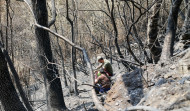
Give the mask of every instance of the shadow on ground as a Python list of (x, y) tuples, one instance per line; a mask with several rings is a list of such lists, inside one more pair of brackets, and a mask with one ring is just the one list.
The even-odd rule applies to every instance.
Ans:
[(135, 105), (137, 105), (144, 96), (143, 89), (143, 84), (142, 77), (141, 73), (142, 73), (141, 69), (136, 69), (136, 70), (130, 73), (127, 73), (123, 75), (122, 76), (123, 81), (128, 92), (128, 95), (130, 98), (131, 99), (127, 101), (134, 106)]

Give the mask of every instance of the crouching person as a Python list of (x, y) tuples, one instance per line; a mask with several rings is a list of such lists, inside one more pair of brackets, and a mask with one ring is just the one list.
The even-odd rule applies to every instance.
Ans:
[(106, 72), (102, 71), (98, 72), (100, 73), (95, 80), (95, 90), (97, 94), (101, 93), (105, 93), (110, 90), (111, 82), (109, 76), (107, 76)]

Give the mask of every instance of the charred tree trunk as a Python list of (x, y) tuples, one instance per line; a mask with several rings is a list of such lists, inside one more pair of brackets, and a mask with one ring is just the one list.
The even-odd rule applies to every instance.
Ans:
[[(58, 43), (59, 51), (61, 55), (61, 60), (62, 60), (63, 76), (64, 76), (64, 80), (65, 80), (65, 86), (68, 86), (68, 83), (67, 83), (66, 71), (65, 71), (65, 62), (64, 62), (64, 55), (63, 55), (62, 49), (59, 43), (59, 38), (57, 37), (57, 43)], [(63, 35), (64, 35), (63, 28), (61, 24), (61, 30)], [(66, 54), (65, 54), (66, 55)], [(66, 56), (65, 57), (66, 57)]]
[(168, 19), (168, 24), (165, 38), (163, 47), (161, 56), (160, 60), (161, 58), (161, 61), (169, 60), (170, 57), (173, 56), (173, 50), (174, 42), (176, 31), (177, 25), (178, 13), (180, 5), (182, 1), (183, 0), (173, 0)]
[(3, 47), (1, 43), (0, 41), (0, 50), (3, 52), (5, 59), (7, 62), (9, 66), (11, 72), (12, 72), (14, 83), (15, 81), (16, 87), (18, 90), (19, 95), (20, 95), (23, 102), (25, 106), (28, 111), (33, 111), (33, 110), (28, 100), (28, 98), (27, 98), (25, 93), (20, 82), (19, 77), (15, 69), (12, 61), (11, 60), (10, 55), (9, 57), (8, 53)]
[(11, 80), (11, 78), (8, 71), (7, 63), (5, 59), (5, 55), (4, 57), (2, 50), (0, 50), (0, 99), (2, 104), (5, 111), (26, 111), (26, 109), (23, 104), (20, 100), (15, 88)]
[[(66, 74), (65, 66), (64, 63), (65, 65), (64, 61), (64, 57), (61, 46), (59, 42), (59, 38), (57, 36), (56, 40), (57, 38), (57, 42), (59, 54), (57, 55), (61, 55), (60, 56), (62, 63), (62, 70), (64, 71), (62, 71), (64, 79), (64, 80), (65, 85), (64, 83), (65, 87), (68, 86)], [(61, 27), (62, 35), (64, 35), (63, 28), (61, 24)], [(58, 32), (57, 29), (56, 25), (54, 24), (55, 29), (56, 33)]]
[[(58, 37), (56, 38), (57, 40), (58, 50), (57, 54), (59, 52), (58, 56), (59, 55), (60, 56), (62, 63), (62, 70), (64, 71), (62, 71), (64, 79), (64, 83), (66, 84), (64, 84), (66, 88), (67, 85), (68, 86), (66, 74), (65, 66), (64, 63), (65, 65), (64, 61), (64, 57), (61, 46), (59, 42), (60, 42)], [(56, 25), (54, 24), (56, 34), (58, 32), (57, 29)], [(62, 35), (64, 35), (63, 28), (61, 24), (61, 27)]]
[[(58, 69), (57, 69), (55, 64), (50, 64), (54, 62), (51, 48), (49, 35), (48, 31), (45, 30), (37, 27), (35, 27), (35, 32), (37, 41), (38, 53), (40, 63), (42, 70), (43, 75), (44, 73), (44, 78), (47, 78), (47, 81), (44, 81), (50, 84), (47, 84), (47, 86), (49, 93), (48, 97), (48, 101), (51, 107), (50, 111), (51, 110), (53, 111), (56, 110), (64, 110), (68, 109), (66, 108), (63, 96), (62, 88), (61, 83), (58, 72)], [(32, 0), (33, 9), (35, 16), (35, 18), (38, 23), (39, 24), (43, 26), (48, 27), (48, 14), (46, 4), (46, 0)]]
[(150, 50), (151, 55), (150, 53), (151, 56), (152, 54), (152, 58), (155, 64), (156, 63), (159, 61), (159, 60), (161, 52), (161, 48), (157, 38), (158, 32), (158, 27), (159, 13), (161, 6), (162, 0), (158, 0), (154, 5), (151, 10), (150, 13), (150, 15), (148, 21), (147, 35), (148, 37), (147, 36), (148, 40), (148, 46)]
[(9, 0), (5, 0), (6, 2), (6, 26), (7, 24), (6, 31), (6, 49), (8, 52), (8, 34), (9, 20), (9, 9), (10, 1)]
[(187, 0), (183, 0), (185, 1), (185, 5), (187, 5), (186, 15), (185, 16), (185, 20), (183, 26), (183, 30), (188, 31), (186, 30), (190, 29), (190, 3), (189, 5), (190, 2)]
[[(66, 17), (69, 22), (71, 26), (72, 41), (74, 44), (75, 42), (75, 35), (74, 26), (74, 22), (70, 19), (69, 15), (69, 11), (68, 0), (66, 0), (67, 15)], [(76, 48), (74, 47), (72, 47), (72, 50), (71, 48), (72, 52), (71, 57), (72, 65), (74, 76), (75, 80), (76, 78), (76, 67), (75, 69), (76, 63)], [(78, 95), (77, 82), (78, 81), (74, 80), (74, 86), (75, 94)]]

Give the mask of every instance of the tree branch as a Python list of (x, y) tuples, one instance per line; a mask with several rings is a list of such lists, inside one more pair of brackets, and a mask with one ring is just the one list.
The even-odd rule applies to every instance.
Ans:
[[(70, 43), (69, 44), (77, 49), (78, 49), (83, 52), (84, 58), (90, 71), (91, 77), (91, 81), (93, 86), (94, 84), (94, 76), (91, 63), (90, 64), (90, 60), (85, 49), (80, 47), (80, 46), (77, 45), (72, 42), (65, 37), (61, 35), (54, 32), (48, 28), (43, 26), (39, 25), (36, 20), (33, 12), (30, 6), (26, 0), (24, 0), (25, 2), (28, 6), (34, 18), (34, 25), (39, 28), (41, 28), (49, 32), (58, 37), (66, 42)], [(92, 92), (92, 97), (94, 102), (97, 109), (101, 111), (106, 111), (106, 110), (102, 105), (100, 101), (99, 101), (97, 96), (95, 92), (95, 90), (93, 87)]]

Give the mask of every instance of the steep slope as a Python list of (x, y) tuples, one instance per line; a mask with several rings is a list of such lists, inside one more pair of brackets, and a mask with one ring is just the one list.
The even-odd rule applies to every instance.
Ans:
[[(165, 62), (164, 64), (160, 64), (154, 65), (150, 64), (134, 71), (129, 73), (124, 74), (120, 74), (115, 83), (112, 87), (110, 91), (108, 92), (107, 97), (105, 101), (105, 107), (110, 111), (114, 110), (112, 109), (119, 110), (123, 110), (128, 107), (131, 106), (135, 105), (140, 106), (148, 106), (162, 110), (188, 111), (190, 110), (190, 49), (187, 49), (182, 52), (174, 57), (172, 61), (173, 62)], [(141, 74), (141, 70), (143, 70), (143, 73)]]

